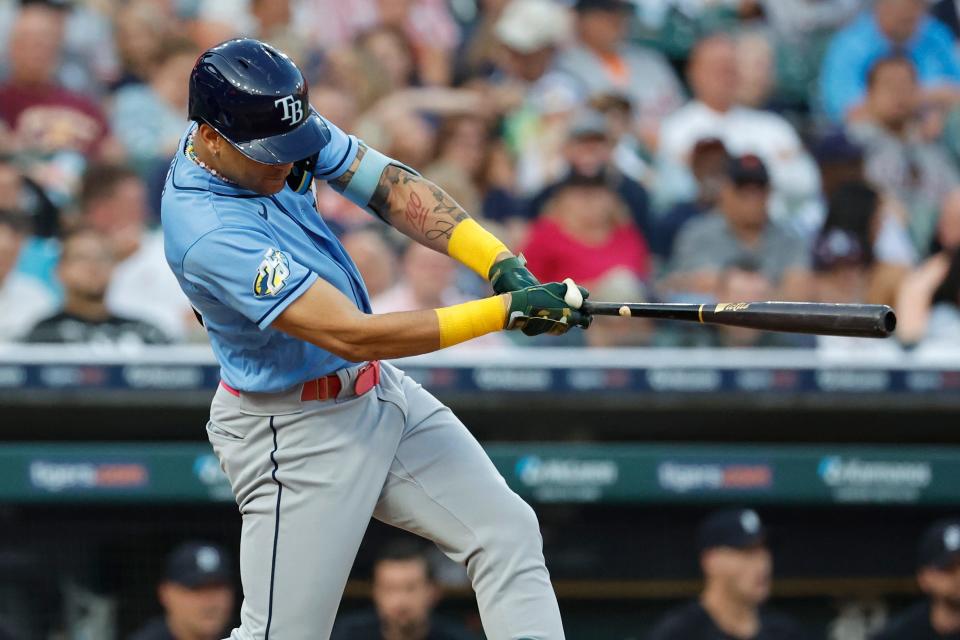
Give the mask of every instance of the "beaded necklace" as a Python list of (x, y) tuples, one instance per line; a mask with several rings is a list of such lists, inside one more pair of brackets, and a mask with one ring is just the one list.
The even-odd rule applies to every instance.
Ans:
[(207, 165), (197, 157), (194, 144), (196, 131), (195, 129), (189, 136), (185, 150), (186, 157), (202, 168), (209, 172), (215, 177), (223, 181), (231, 184), (235, 184), (234, 182), (228, 179), (223, 175), (211, 167)]

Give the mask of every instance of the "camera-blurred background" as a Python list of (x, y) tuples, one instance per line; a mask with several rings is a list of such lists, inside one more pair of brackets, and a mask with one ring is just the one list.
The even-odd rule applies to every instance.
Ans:
[[(203, 331), (164, 261), (159, 212), (160, 188), (186, 122), (187, 77), (200, 51), (241, 34), (266, 40), (288, 53), (309, 76), (312, 105), (334, 123), (434, 180), (518, 253), (542, 281), (574, 277), (599, 300), (688, 302), (786, 300), (891, 304), (900, 318), (895, 337), (885, 341), (765, 333), (606, 317), (561, 338), (499, 334), (399, 365), (453, 408), (482, 443), (508, 484), (535, 507), (569, 639), (688, 638), (959, 638), (960, 626), (960, 352), (960, 1), (902, 0), (0, 0), (0, 637), (21, 640), (209, 640), (225, 637), (238, 618), (237, 550), (241, 516), (205, 436), (207, 406), (220, 376)], [(335, 638), (482, 638), (465, 571), (430, 545), (373, 521), (343, 599)], [(376, 312), (438, 307), (487, 294), (488, 285), (446, 257), (410, 243), (319, 183), (317, 203), (366, 278)]]

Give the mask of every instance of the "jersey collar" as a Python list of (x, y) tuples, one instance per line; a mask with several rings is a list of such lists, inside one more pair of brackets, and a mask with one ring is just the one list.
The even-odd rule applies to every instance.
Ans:
[(172, 169), (171, 180), (175, 188), (181, 189), (204, 190), (220, 195), (236, 197), (258, 197), (262, 195), (255, 192), (227, 182), (215, 176), (186, 157), (185, 149), (189, 135), (199, 126), (193, 121), (181, 138)]

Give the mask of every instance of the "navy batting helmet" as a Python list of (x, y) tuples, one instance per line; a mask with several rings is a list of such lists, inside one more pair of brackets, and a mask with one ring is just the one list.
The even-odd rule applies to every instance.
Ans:
[(210, 49), (200, 56), (192, 70), (189, 86), (189, 118), (209, 125), (247, 157), (265, 164), (301, 163), (314, 157), (330, 141), (330, 133), (325, 123), (309, 104), (307, 83), (301, 71), (289, 57), (271, 46), (254, 39), (244, 38), (227, 41)]

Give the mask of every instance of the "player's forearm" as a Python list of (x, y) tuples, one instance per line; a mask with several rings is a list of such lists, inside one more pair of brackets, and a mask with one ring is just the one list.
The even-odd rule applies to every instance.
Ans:
[(280, 315), (273, 323), (272, 327), (311, 343), (352, 362), (413, 356), (430, 352), (503, 328), (510, 302), (509, 294), (440, 309), (380, 314), (365, 314), (326, 282), (318, 281)]
[[(441, 188), (430, 181), (393, 164), (384, 170), (370, 206), (398, 230), (414, 240), (440, 252), (449, 254), (450, 241), (457, 226), (470, 219), (469, 214)], [(510, 257), (509, 251), (504, 251), (504, 257)]]
[(493, 265), (513, 255), (502, 242), (475, 222), (459, 204), (438, 186), (395, 161), (361, 143), (356, 156), (348, 170), (330, 183), (332, 188), (393, 226), (412, 239), (430, 248), (453, 257), (485, 278), (490, 278)]

